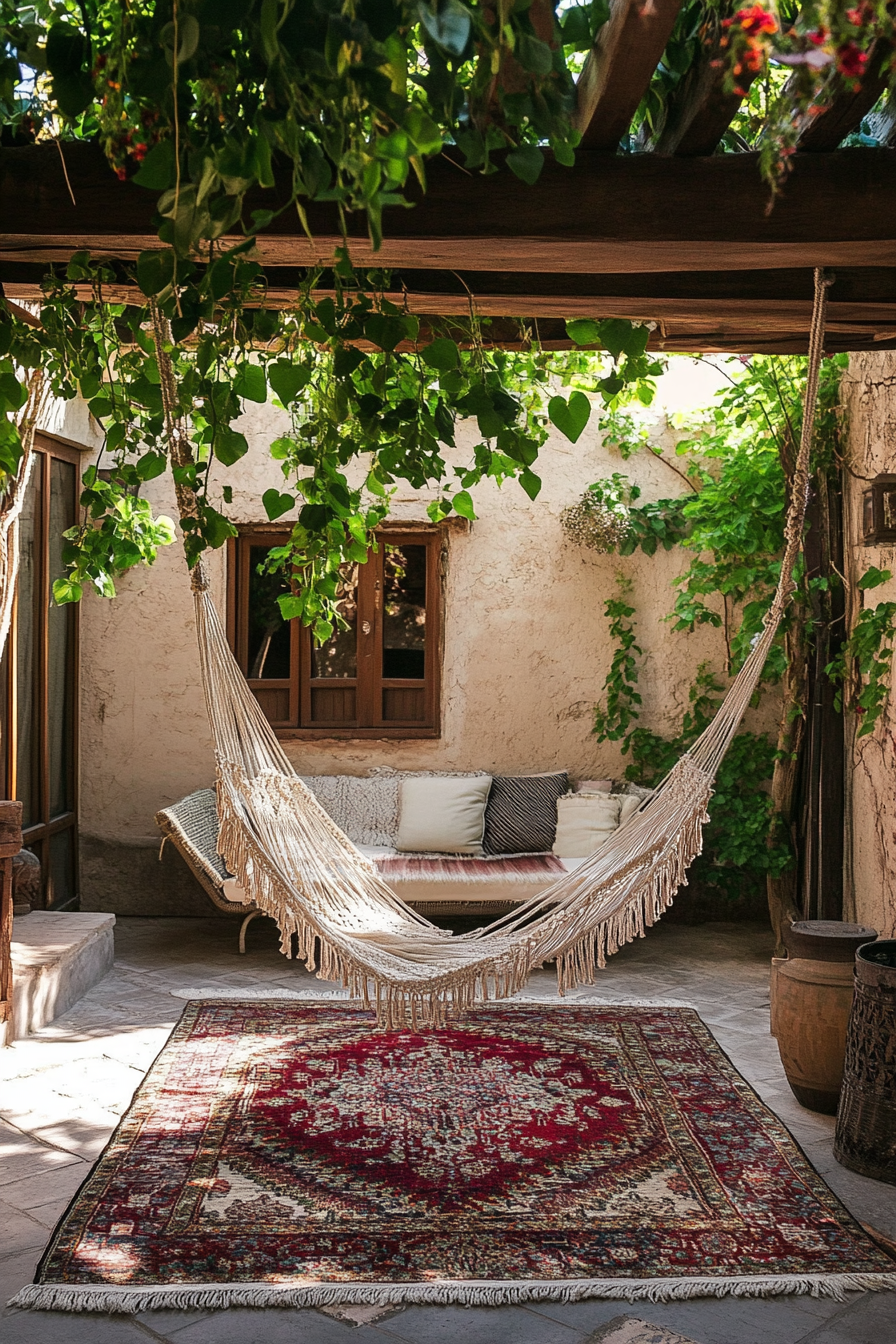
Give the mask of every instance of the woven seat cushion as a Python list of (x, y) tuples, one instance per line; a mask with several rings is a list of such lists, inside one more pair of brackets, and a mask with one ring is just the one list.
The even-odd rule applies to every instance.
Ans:
[(554, 843), (557, 821), (557, 800), (567, 792), (568, 778), (566, 771), (528, 776), (494, 776), (486, 808), (483, 847), (485, 854), (523, 854), (550, 851)]

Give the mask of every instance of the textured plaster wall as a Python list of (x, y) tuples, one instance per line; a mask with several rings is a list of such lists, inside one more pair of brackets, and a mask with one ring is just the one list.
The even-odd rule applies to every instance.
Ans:
[[(559, 514), (592, 480), (623, 468), (639, 483), (645, 500), (679, 493), (685, 487), (671, 469), (644, 452), (624, 465), (590, 427), (576, 446), (553, 436), (540, 455), (543, 492), (533, 504), (516, 484), (480, 486), (475, 495), (479, 517), (469, 534), (450, 536), (442, 694), (442, 735), (440, 740), (291, 742), (286, 748), (298, 771), (364, 773), (371, 766), (533, 772), (564, 768), (580, 778), (621, 775), (625, 762), (614, 745), (598, 745), (590, 731), (591, 713), (613, 656), (602, 607), (622, 569), (632, 578), (644, 664), (640, 682), (644, 725), (670, 731), (679, 724), (695, 669), (704, 660), (723, 665), (721, 632), (705, 626), (693, 636), (673, 633), (663, 619), (672, 604), (672, 581), (688, 563), (681, 551), (636, 557), (600, 556), (565, 541)], [(90, 871), (83, 871), (85, 907), (125, 909), (111, 896), (110, 869), (131, 863), (125, 850), (157, 844), (154, 811), (213, 779), (212, 754), (200, 684), (190, 590), (179, 547), (164, 549), (153, 569), (138, 568), (123, 578), (114, 603), (88, 596), (82, 611), (81, 824)], [(228, 475), (235, 488), (231, 516), (242, 522), (263, 522), (262, 490), (283, 481), (265, 446), (281, 430), (282, 416), (265, 406), (244, 419), (251, 453)], [(397, 498), (392, 513), (401, 518), (425, 518), (426, 496), (407, 492)], [(157, 510), (174, 515), (174, 501), (165, 477), (150, 483), (147, 492)], [(224, 553), (209, 559), (214, 596), (223, 610), (226, 582)], [(756, 722), (774, 729), (775, 707), (770, 700)]]
[[(847, 887), (850, 906), (846, 915), (873, 927), (886, 937), (896, 937), (896, 709), (892, 697), (873, 735), (854, 740), (854, 723), (847, 723), (848, 800), (847, 857)], [(896, 546), (864, 546), (861, 541), (861, 508), (866, 479), (881, 473), (896, 473), (896, 354), (882, 352), (853, 355), (844, 389), (849, 422), (849, 467), (846, 505), (847, 551), (849, 590), (854, 612), (863, 596), (853, 585), (871, 565), (896, 573)], [(865, 595), (866, 605), (896, 600), (896, 577)]]

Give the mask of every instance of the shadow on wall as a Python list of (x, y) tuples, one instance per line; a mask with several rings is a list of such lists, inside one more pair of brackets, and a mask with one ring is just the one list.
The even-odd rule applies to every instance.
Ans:
[(219, 917), (226, 920), (231, 917), (215, 907), (173, 847), (166, 843), (160, 862), (159, 845), (162, 839), (136, 844), (97, 838), (82, 833), (79, 840), (81, 877), (81, 910), (140, 916)]

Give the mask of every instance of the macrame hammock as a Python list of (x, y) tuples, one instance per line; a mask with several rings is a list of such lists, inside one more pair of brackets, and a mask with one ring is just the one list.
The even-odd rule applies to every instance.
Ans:
[[(827, 280), (817, 269), (802, 428), (785, 528), (785, 547), (778, 586), (761, 632), (710, 726), (672, 769), (652, 795), (587, 861), (508, 914), (469, 934), (453, 935), (431, 923), (401, 900), (332, 820), (293, 770), (232, 655), (210, 594), (206, 572), (200, 561), (191, 572), (203, 680), (216, 755), (220, 854), (253, 902), (277, 922), (283, 954), (290, 956), (295, 937), (299, 955), (320, 978), (337, 981), (376, 1012), (381, 1026), (436, 1026), (475, 1003), (519, 992), (533, 970), (555, 960), (559, 993), (592, 980), (609, 955), (651, 926), (670, 904), (700, 846), (715, 774), (752, 697), (792, 590), (809, 492), (809, 459), (824, 333)], [(164, 318), (154, 309), (155, 334), (172, 460), (176, 466), (190, 461), (185, 431), (177, 420), (174, 375), (166, 350), (171, 341)], [(192, 495), (179, 487), (181, 518), (196, 517)]]

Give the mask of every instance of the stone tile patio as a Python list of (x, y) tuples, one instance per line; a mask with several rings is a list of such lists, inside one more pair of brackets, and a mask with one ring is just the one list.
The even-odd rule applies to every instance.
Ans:
[[(120, 919), (115, 930), (115, 969), (60, 1019), (0, 1054), (0, 1302), (29, 1281), (52, 1228), (86, 1175), (178, 1017), (184, 1003), (170, 991), (206, 987), (321, 989), (303, 968), (280, 958), (272, 923), (256, 920), (249, 932), (247, 956), (237, 955), (236, 924), (228, 920)], [(701, 1344), (882, 1344), (896, 1339), (896, 1294), (853, 1294), (846, 1303), (796, 1296), (761, 1300), (701, 1299), (671, 1304), (590, 1302), (493, 1308), (413, 1307), (382, 1312), (370, 1308), (202, 1312), (150, 1311), (137, 1318), (2, 1310), (1, 1337), (17, 1344), (127, 1344), (150, 1340), (197, 1344), (457, 1344), (580, 1344), (589, 1339), (683, 1338)], [(785, 1123), (821, 1173), (856, 1216), (896, 1238), (896, 1189), (850, 1174), (832, 1159), (833, 1120), (801, 1109), (788, 1089), (768, 1027), (768, 964), (771, 937), (763, 926), (716, 924), (692, 927), (660, 923), (646, 938), (620, 951), (596, 985), (573, 995), (605, 1003), (654, 1002), (695, 1006), (742, 1074)], [(544, 971), (532, 978), (530, 994), (553, 997), (553, 977)], [(630, 1321), (648, 1322), (655, 1331), (636, 1330)]]

